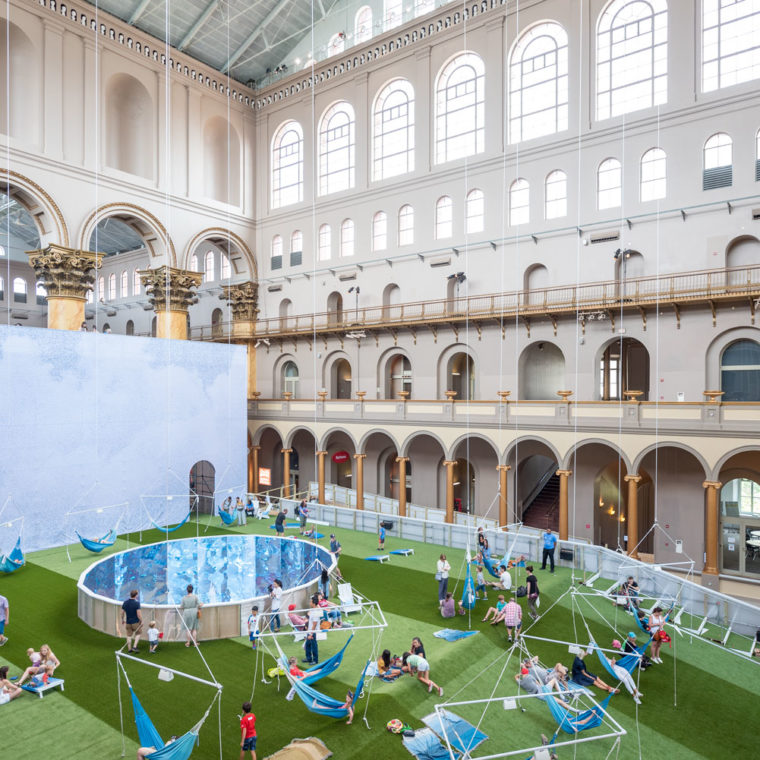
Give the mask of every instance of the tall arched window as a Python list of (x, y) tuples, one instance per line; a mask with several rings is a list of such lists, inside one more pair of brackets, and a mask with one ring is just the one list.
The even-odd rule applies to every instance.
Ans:
[(399, 209), (398, 224), (398, 246), (411, 245), (414, 241), (414, 210), (411, 205), (406, 204)]
[(231, 266), (229, 258), (226, 254), (222, 253), (221, 256), (221, 264), (220, 271), (221, 279), (229, 279), (231, 276)]
[(466, 222), (466, 231), (468, 234), (482, 232), (484, 228), (484, 193), (479, 189), (473, 189), (466, 195), (466, 210), (465, 214)]
[[(138, 296), (141, 292), (141, 282), (139, 273), (137, 268), (134, 268), (132, 276), (132, 292), (133, 296)], [(196, 255), (195, 258), (195, 265), (193, 271), (199, 271), (198, 266), (198, 260)]]
[(105, 299), (105, 279), (102, 275), (98, 279), (97, 296), (99, 300)]
[(640, 194), (642, 202), (665, 198), (666, 194), (666, 154), (662, 149), (652, 148), (644, 153), (641, 160)]
[(382, 89), (376, 98), (373, 111), (372, 154), (372, 180), (381, 180), (409, 172), (414, 171), (414, 91), (412, 85), (406, 79), (395, 79)]
[(128, 287), (129, 279), (127, 271), (123, 270), (120, 276), (120, 297), (125, 298), (129, 296)]
[(13, 301), (16, 303), (27, 303), (27, 283), (22, 277), (16, 277), (13, 281)]
[(294, 253), (301, 253), (303, 250), (303, 236), (301, 230), (295, 230), (291, 235), (291, 242), (290, 249), (291, 255)]
[(212, 282), (215, 278), (215, 259), (213, 251), (208, 251), (204, 257), (204, 282)]
[(278, 208), (302, 201), (303, 197), (303, 132), (299, 123), (295, 121), (289, 121), (281, 125), (275, 134), (272, 144), (271, 175), (272, 208)]
[(341, 225), (340, 250), (340, 257), (349, 257), (354, 255), (354, 222), (350, 219), (345, 219)]
[(732, 139), (727, 133), (716, 133), (706, 140), (704, 150), (703, 190), (732, 186)]
[(440, 73), (436, 84), (435, 127), (436, 163), (442, 163), (455, 159), (483, 152), (484, 148), (484, 63), (478, 55), (471, 53), (462, 53), (449, 62)]
[(116, 296), (116, 273), (111, 273), (108, 277), (108, 295), (107, 297), (109, 301), (115, 300)]
[(516, 180), (511, 184), (509, 194), (510, 225), (514, 226), (527, 223), (529, 222), (530, 215), (529, 196), (529, 183), (524, 179), (521, 178)]
[(554, 170), (546, 177), (545, 184), (545, 219), (561, 218), (567, 215), (567, 177), (564, 171), (558, 170)]
[[(0, 301), (4, 300), (4, 279), (1, 275), (0, 278)], [(92, 291), (88, 291), (88, 296), (91, 292)]]
[(279, 234), (272, 237), (271, 246), (271, 252), (270, 265), (272, 270), (280, 269), (283, 265), (282, 255), (283, 249), (282, 237)]
[(760, 5), (754, 0), (702, 0), (702, 90), (707, 92), (760, 78), (760, 48), (757, 41), (760, 36)]
[(291, 392), (293, 400), (298, 397), (298, 390), (299, 372), (296, 364), (292, 361), (288, 361), (283, 365), (282, 372), (282, 392)]
[(331, 228), (327, 223), (320, 226), (318, 233), (318, 258), (322, 261), (331, 259)]
[(402, 22), (403, 6), (403, 0), (384, 0), (384, 30), (388, 30), (400, 25)]
[(378, 251), (387, 249), (387, 213), (380, 211), (374, 215), (372, 225), (372, 251)]
[(47, 301), (47, 291), (44, 285), (41, 282), (37, 282), (35, 291), (36, 297), (36, 301), (37, 305), (45, 305)]
[(534, 26), (525, 32), (514, 47), (510, 60), (509, 73), (509, 139), (511, 143), (564, 131), (568, 128), (568, 43), (567, 34), (563, 27), (554, 22), (546, 22)]
[(194, 272), (201, 272), (200, 267), (198, 255), (194, 254), (191, 258), (190, 263), (190, 270)]
[(345, 100), (331, 106), (322, 117), (319, 130), (319, 167), (320, 173), (319, 186), (321, 195), (342, 191), (355, 187), (355, 121), (353, 108)]
[(453, 206), (452, 199), (448, 196), (443, 196), (437, 200), (436, 204), (435, 223), (435, 235), (436, 239), (443, 239), (451, 237), (453, 233)]
[(368, 6), (362, 6), (357, 12), (355, 17), (354, 34), (354, 44), (359, 44), (372, 38), (372, 9)]
[(667, 0), (613, 0), (599, 18), (597, 34), (596, 118), (600, 120), (667, 102)]
[(328, 57), (342, 53), (345, 48), (345, 32), (339, 32), (334, 34), (333, 34), (328, 43), (327, 53)]
[(725, 392), (722, 401), (760, 401), (760, 343), (747, 339), (736, 341), (728, 346), (723, 352), (721, 360), (721, 390)]
[(620, 207), (622, 200), (622, 168), (620, 163), (617, 159), (610, 158), (602, 162), (598, 168), (597, 177), (597, 187), (598, 209), (601, 210), (611, 208)]

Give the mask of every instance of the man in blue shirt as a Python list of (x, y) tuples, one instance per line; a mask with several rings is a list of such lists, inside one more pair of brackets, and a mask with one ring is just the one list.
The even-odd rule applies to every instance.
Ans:
[(542, 564), (541, 569), (546, 570), (547, 557), (550, 561), (551, 573), (554, 573), (555, 562), (554, 559), (554, 553), (557, 542), (557, 538), (548, 527), (543, 536), (543, 545)]

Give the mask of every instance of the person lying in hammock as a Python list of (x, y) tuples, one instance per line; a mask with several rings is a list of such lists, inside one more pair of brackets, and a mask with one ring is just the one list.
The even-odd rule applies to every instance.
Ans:
[(585, 650), (575, 656), (572, 667), (572, 681), (579, 685), (586, 686), (593, 685), (614, 694), (618, 694), (619, 690), (612, 687), (603, 682), (599, 677), (587, 671), (583, 659), (586, 654)]
[[(137, 751), (137, 760), (144, 760), (150, 756), (153, 753), (157, 751), (157, 748), (153, 746), (149, 747), (140, 747)], [(172, 735), (166, 743), (165, 747), (166, 746), (176, 741), (179, 737), (176, 735)]]
[(308, 675), (310, 676), (318, 674), (322, 668), (318, 668), (311, 670), (307, 673), (299, 668), (297, 664), (297, 658), (293, 656), (288, 659), (288, 668), (290, 675), (296, 678), (303, 678)]

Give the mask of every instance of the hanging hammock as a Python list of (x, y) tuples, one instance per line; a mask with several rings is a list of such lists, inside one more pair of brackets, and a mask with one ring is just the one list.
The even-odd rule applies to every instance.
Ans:
[(466, 577), (464, 583), (463, 593), (461, 602), (464, 609), (471, 610), (475, 607), (475, 589), (470, 567), (470, 563), (466, 563)]
[(306, 675), (300, 679), (302, 683), (311, 684), (335, 672), (341, 664), (345, 650), (353, 638), (353, 632), (349, 638), (341, 649), (327, 660), (305, 671)]
[(157, 529), (167, 533), (173, 532), (177, 530), (187, 523), (190, 518), (192, 513), (192, 509), (190, 509), (187, 514), (180, 523), (170, 528), (170, 527), (161, 526), (151, 519), (152, 525)]
[(22, 567), (25, 563), (24, 555), (21, 549), (21, 538), (19, 537), (12, 552), (7, 555), (0, 555), (0, 572), (7, 573), (11, 573)]
[(220, 507), (218, 509), (218, 513), (222, 520), (225, 525), (229, 525), (233, 524), (236, 520), (236, 515), (228, 512)]
[[(651, 636), (646, 643), (635, 648), (636, 654), (632, 653), (620, 658), (616, 661), (616, 665), (623, 668), (631, 675), (640, 662), (642, 657), (651, 640)], [(608, 659), (595, 643), (592, 641), (593, 647), (601, 664), (610, 675), (616, 680), (620, 680), (613, 668)]]
[(573, 735), (581, 731), (597, 727), (602, 723), (609, 702), (613, 695), (609, 693), (603, 701), (591, 709), (576, 714), (572, 714), (560, 705), (548, 687), (542, 686), (545, 697), (544, 701), (548, 706), (560, 729), (569, 734)]
[(115, 529), (112, 529), (99, 539), (93, 540), (85, 538), (77, 531), (74, 531), (83, 547), (89, 551), (96, 553), (100, 553), (106, 548), (113, 546), (116, 542), (117, 536)]

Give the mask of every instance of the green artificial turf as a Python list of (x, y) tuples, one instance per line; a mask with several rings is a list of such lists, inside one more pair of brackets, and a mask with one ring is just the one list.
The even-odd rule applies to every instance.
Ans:
[[(11, 603), (10, 642), (1, 650), (13, 674), (25, 666), (25, 648), (48, 642), (62, 662), (59, 674), (66, 679), (66, 693), (49, 693), (42, 701), (29, 694), (0, 708), (3, 750), (11, 757), (114, 758), (121, 756), (120, 716), (114, 651), (122, 642), (89, 628), (77, 618), (76, 578), (96, 557), (78, 546), (60, 548), (29, 555), (27, 568), (0, 579), (0, 590)], [(471, 621), (478, 635), (452, 644), (432, 637), (442, 627), (467, 628), (467, 616), (445, 621), (439, 616), (434, 571), (440, 547), (389, 538), (386, 548), (414, 547), (414, 557), (395, 556), (382, 565), (362, 559), (377, 552), (376, 536), (336, 529), (344, 550), (340, 565), (343, 573), (363, 595), (378, 601), (389, 625), (386, 631), (358, 631), (338, 672), (317, 684), (319, 690), (341, 700), (357, 681), (365, 660), (377, 646), (401, 654), (415, 635), (424, 640), (433, 679), (445, 688), (444, 701), (463, 701), (516, 694), (517, 653), (509, 656), (504, 629), (480, 623), (486, 602), (479, 601)], [(755, 756), (756, 739), (753, 727), (760, 688), (757, 665), (702, 642), (674, 636), (674, 649), (663, 648), (664, 663), (640, 674), (644, 703), (638, 710), (625, 690), (611, 700), (610, 713), (627, 731), (617, 757), (721, 758)], [(258, 759), (262, 759), (297, 737), (320, 736), (337, 758), (407, 758), (400, 738), (384, 730), (388, 720), (398, 718), (417, 728), (439, 700), (409, 676), (389, 684), (374, 678), (365, 688), (353, 726), (314, 715), (297, 699), (286, 701), (287, 681), (261, 683), (262, 670), (275, 665), (269, 654), (257, 658), (244, 638), (203, 643), (202, 652), (215, 678), (224, 686), (219, 712), (215, 707), (201, 732), (194, 758), (220, 758), (230, 758), (238, 757), (240, 704), (252, 695), (259, 731)], [(542, 619), (526, 633), (559, 640), (587, 642), (583, 618), (602, 647), (631, 629), (633, 620), (599, 597), (570, 599), (570, 572), (560, 569), (553, 575), (539, 571)], [(212, 688), (177, 677), (169, 684), (156, 679), (156, 670), (128, 662), (128, 674), (144, 706), (162, 735), (185, 732), (202, 716), (214, 697)], [(504, 710), (500, 699), (484, 710), (484, 705), (462, 705), (454, 711), (476, 724), (490, 737), (473, 755), (492, 754), (534, 745), (542, 732), (550, 736), (557, 728), (546, 707), (535, 699), (524, 703), (527, 710)], [(162, 644), (158, 654), (138, 656), (204, 678), (210, 677), (198, 653), (178, 643)], [(605, 758), (613, 745), (609, 739), (560, 750), (559, 758)], [(547, 663), (572, 661), (565, 646), (526, 639), (527, 647)], [(121, 680), (128, 757), (133, 755), (136, 739), (128, 692)], [(323, 660), (344, 644), (346, 633), (332, 633), (319, 647)], [(463, 551), (445, 550), (453, 567), (450, 589), (464, 573)], [(268, 522), (251, 523), (246, 529), (223, 529), (213, 520), (206, 535), (230, 530), (271, 534)], [(121, 538), (117, 547), (161, 540), (157, 530)], [(279, 639), (286, 653), (302, 656), (301, 647), (287, 637)], [(188, 524), (172, 537), (190, 537), (207, 527)], [(610, 682), (596, 658), (589, 655), (588, 668)]]

